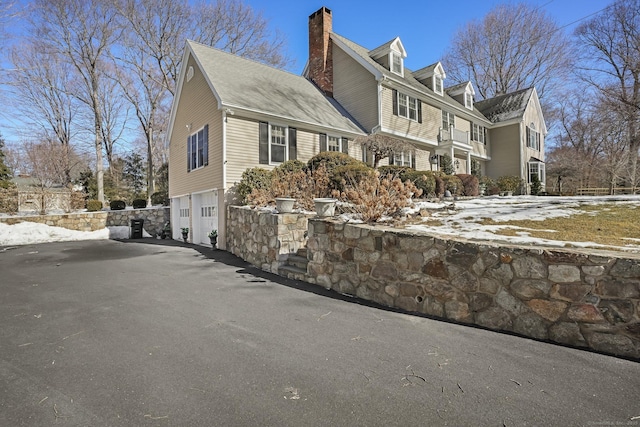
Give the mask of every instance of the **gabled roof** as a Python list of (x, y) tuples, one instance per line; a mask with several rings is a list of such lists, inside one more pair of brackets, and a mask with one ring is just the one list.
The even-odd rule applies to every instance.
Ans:
[(517, 91), (511, 93), (480, 101), (475, 103), (475, 108), (479, 110), (494, 123), (505, 121), (522, 117), (535, 89), (533, 87)]
[(336, 101), (326, 96), (311, 82), (305, 78), (270, 66), (188, 40), (186, 49), (190, 52), (202, 71), (219, 103), (218, 107), (249, 111), (279, 117), (283, 119), (295, 121), (352, 133), (363, 134), (363, 129)]
[(452, 106), (456, 106), (459, 110), (483, 120), (488, 121), (477, 109), (471, 110), (467, 109), (457, 101), (445, 93), (441, 96), (420, 82), (414, 77), (413, 72), (405, 67), (405, 71), (404, 76), (400, 76), (387, 69), (375, 61), (370, 55), (373, 52), (337, 34), (332, 32), (331, 35), (332, 40), (336, 41), (338, 45), (347, 49), (346, 52), (352, 56), (367, 69), (378, 79), (385, 78), (389, 80), (397, 81), (418, 92), (423, 93), (435, 100), (440, 100)]
[(377, 58), (385, 54), (392, 50), (399, 52), (404, 59), (407, 56), (406, 51), (399, 37), (395, 37), (395, 38), (374, 49), (368, 52), (371, 58)]
[(442, 66), (441, 62), (437, 62), (430, 65), (422, 68), (413, 72), (414, 77), (420, 79), (425, 77), (429, 77), (437, 73), (441, 75), (445, 79), (446, 75)]
[(458, 95), (468, 90), (468, 91), (474, 95), (475, 95), (475, 91), (473, 88), (473, 86), (470, 81), (467, 81), (445, 88), (445, 92), (452, 96)]

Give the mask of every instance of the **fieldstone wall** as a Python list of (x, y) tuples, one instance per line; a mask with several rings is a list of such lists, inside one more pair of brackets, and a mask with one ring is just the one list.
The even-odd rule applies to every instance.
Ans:
[(34, 222), (73, 230), (84, 231), (94, 231), (104, 229), (107, 223), (108, 212), (88, 212), (50, 215), (36, 215), (22, 216), (0, 217), (0, 222), (11, 225), (23, 222)]
[(531, 337), (640, 359), (640, 259), (616, 253), (591, 254), (586, 252), (498, 246), (440, 239), (432, 236), (373, 226), (344, 223), (330, 220), (310, 219), (309, 224), (308, 257), (308, 280), (341, 293), (353, 295), (385, 305), (503, 331), (509, 331)]
[(228, 226), (228, 247), (231, 252), (264, 270), (277, 273), (289, 255), (304, 246), (308, 226), (307, 254), (308, 260), (306, 281), (346, 294), (377, 302), (383, 305), (530, 337), (640, 359), (640, 256), (615, 252), (567, 250), (492, 245), (485, 243), (441, 239), (424, 233), (404, 231), (387, 227), (345, 223), (335, 220), (320, 219), (312, 215), (280, 214), (230, 206)]
[(67, 214), (0, 217), (0, 222), (11, 225), (22, 222), (33, 222), (79, 231), (94, 231), (102, 229), (108, 226), (130, 226), (131, 219), (144, 219), (143, 227), (150, 235), (155, 236), (170, 218), (170, 207), (154, 207), (152, 208), (127, 210), (72, 213)]
[(170, 220), (170, 207), (151, 207), (149, 208), (135, 209), (113, 210), (108, 211), (107, 226), (130, 226), (133, 219), (143, 219), (143, 227), (145, 231), (154, 237), (158, 235), (162, 231), (164, 224)]
[(279, 267), (285, 263), (289, 254), (294, 254), (306, 244), (308, 218), (314, 215), (292, 213), (288, 214), (276, 214), (270, 211), (262, 211), (245, 207), (230, 206), (228, 211), (227, 232), (227, 251), (266, 271), (277, 273)]

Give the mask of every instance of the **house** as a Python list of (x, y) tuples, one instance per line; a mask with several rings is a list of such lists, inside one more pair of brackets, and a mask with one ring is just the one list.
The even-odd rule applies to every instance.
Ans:
[(414, 167), (419, 170), (437, 170), (444, 155), (452, 158), (456, 173), (469, 173), (473, 170), (495, 178), (504, 174), (516, 175), (530, 182), (531, 173), (537, 173), (544, 185), (544, 138), (546, 130), (538, 98), (534, 88), (479, 102), (474, 101), (475, 91), (470, 82), (447, 86), (445, 70), (439, 61), (413, 72), (403, 65), (408, 54), (398, 36), (371, 51), (333, 32), (331, 10), (323, 7), (309, 17), (309, 59), (301, 76), (277, 69), (190, 41), (186, 45), (168, 128), (169, 157), (169, 190), (174, 238), (180, 238), (180, 228), (190, 228), (190, 241), (207, 245), (209, 230), (218, 229), (221, 249), (225, 246), (225, 204), (233, 202), (235, 186), (245, 169), (257, 166), (272, 168), (286, 160), (295, 159), (306, 161), (320, 151), (341, 151), (364, 161), (371, 162), (371, 155), (353, 139), (372, 133), (381, 133), (403, 139), (414, 147), (410, 152), (398, 152), (383, 162)]
[(69, 188), (59, 184), (51, 184), (43, 185), (42, 181), (29, 175), (19, 175), (11, 180), (15, 185), (18, 192), (18, 213), (32, 213), (36, 214), (45, 211), (70, 211), (72, 204), (72, 192)]

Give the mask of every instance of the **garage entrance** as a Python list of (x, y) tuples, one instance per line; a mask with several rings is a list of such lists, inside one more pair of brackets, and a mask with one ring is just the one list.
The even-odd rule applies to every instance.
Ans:
[(203, 193), (194, 194), (192, 198), (193, 204), (193, 225), (194, 227), (193, 242), (199, 244), (204, 244), (209, 245), (210, 241), (208, 235), (214, 228), (219, 231), (218, 218), (218, 190), (214, 190)]

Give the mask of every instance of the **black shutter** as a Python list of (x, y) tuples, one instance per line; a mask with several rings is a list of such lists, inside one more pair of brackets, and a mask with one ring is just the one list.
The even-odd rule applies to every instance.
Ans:
[(268, 123), (264, 122), (259, 122), (259, 164), (269, 164), (269, 134)]
[(208, 165), (208, 157), (209, 153), (208, 148), (208, 123), (204, 128), (204, 143), (203, 150), (204, 166)]
[(409, 153), (409, 154), (411, 157), (411, 168), (416, 169), (416, 154), (414, 153)]
[(526, 130), (526, 139), (525, 146), (527, 146), (527, 148), (530, 144), (530, 129), (527, 125)]
[(348, 139), (343, 137), (341, 138), (342, 144), (342, 152), (346, 154), (348, 154)]
[(288, 140), (289, 146), (289, 155), (288, 160), (296, 160), (297, 158), (297, 132), (296, 128), (289, 128), (289, 136)]
[(398, 94), (397, 90), (393, 89), (392, 92), (393, 110), (393, 115), (398, 115)]
[(417, 100), (417, 110), (418, 122), (421, 123), (422, 123), (422, 104), (420, 100)]
[(320, 145), (319, 150), (321, 152), (327, 151), (327, 135), (325, 134), (320, 134), (319, 137), (319, 141)]
[(191, 160), (192, 154), (191, 139), (189, 135), (187, 138), (187, 171), (190, 172), (191, 170)]
[(389, 156), (389, 165), (394, 165), (394, 155), (396, 154), (392, 153)]

